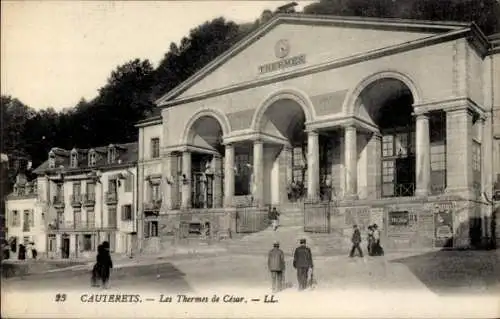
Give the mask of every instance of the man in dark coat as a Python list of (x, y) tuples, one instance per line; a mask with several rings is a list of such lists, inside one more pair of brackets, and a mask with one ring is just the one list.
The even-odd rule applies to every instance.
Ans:
[(103, 254), (103, 249), (102, 244), (100, 244), (97, 249), (98, 253), (96, 258), (96, 262), (92, 270), (91, 285), (95, 287), (97, 287), (97, 280), (100, 279), (100, 267), (99, 263), (100, 255)]
[(352, 240), (352, 248), (350, 252), (349, 257), (354, 257), (354, 256), (356, 249), (359, 253), (360, 257), (363, 257), (363, 253), (360, 247), (361, 240), (361, 236), (360, 231), (357, 226), (358, 225), (354, 225), (353, 228), (353, 232), (351, 242)]
[(297, 269), (297, 275), (299, 287), (299, 290), (303, 290), (307, 288), (307, 283), (309, 270), (313, 271), (312, 270), (313, 266), (312, 255), (310, 248), (306, 246), (306, 240), (301, 238), (300, 242), (300, 246), (295, 249), (294, 254), (293, 267)]
[(110, 247), (109, 242), (106, 241), (102, 243), (102, 249), (100, 254), (98, 254), (97, 258), (97, 262), (100, 266), (99, 265), (100, 273), (100, 277), (104, 288), (107, 288), (108, 283), (110, 275), (110, 269), (114, 267), (113, 266), (111, 258), (109, 249)]
[(283, 251), (279, 247), (279, 242), (275, 242), (272, 249), (269, 251), (268, 258), (268, 268), (271, 273), (272, 283), (272, 291), (275, 292), (281, 291), (283, 287), (283, 273), (285, 270), (285, 264), (284, 255)]

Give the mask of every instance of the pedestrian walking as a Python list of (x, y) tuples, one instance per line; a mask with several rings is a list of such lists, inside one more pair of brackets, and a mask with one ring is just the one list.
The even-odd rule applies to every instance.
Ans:
[(108, 284), (110, 276), (110, 269), (113, 268), (113, 265), (109, 249), (110, 249), (109, 242), (106, 241), (102, 243), (102, 252), (100, 256), (98, 255), (97, 260), (98, 258), (98, 264), (100, 264), (100, 276), (103, 287), (104, 288), (108, 288)]
[(103, 288), (107, 288), (110, 275), (110, 270), (113, 266), (111, 258), (109, 251), (109, 243), (105, 241), (102, 244), (98, 246), (98, 253), (96, 259), (96, 263), (93, 268), (92, 272), (92, 276), (91, 280), (92, 286), (96, 287), (98, 286), (97, 281), (100, 280), (102, 284)]
[(306, 239), (300, 239), (300, 246), (296, 248), (294, 252), (293, 267), (297, 269), (297, 276), (299, 287), (299, 291), (303, 290), (307, 288), (307, 283), (310, 271), (312, 272), (313, 267), (313, 263), (312, 254), (310, 248), (306, 246)]
[(382, 256), (384, 255), (384, 251), (381, 245), (380, 240), (380, 231), (377, 224), (374, 224), (373, 227), (374, 246), (374, 255), (378, 256)]
[(31, 256), (35, 261), (37, 258), (37, 250), (34, 242), (31, 242), (30, 245)]
[(270, 213), (269, 214), (269, 218), (272, 224), (273, 230), (276, 231), (279, 225), (279, 215), (280, 215), (276, 208), (277, 207), (273, 207)]
[(94, 265), (92, 271), (91, 281), (91, 285), (94, 287), (98, 287), (97, 281), (101, 279), (100, 276), (100, 265), (99, 263), (100, 257), (103, 253), (103, 249), (102, 244), (99, 244), (97, 250), (96, 262)]
[(367, 240), (368, 244), (367, 245), (367, 249), (369, 256), (373, 256), (374, 240), (374, 234), (372, 225), (368, 226), (368, 233)]
[(349, 257), (353, 258), (356, 250), (359, 252), (359, 256), (362, 257), (363, 257), (363, 253), (360, 246), (361, 240), (361, 235), (357, 225), (353, 225), (353, 232), (351, 242), (352, 240), (352, 248), (350, 252)]
[(283, 288), (283, 284), (284, 276), (283, 276), (285, 269), (285, 263), (284, 254), (280, 247), (279, 242), (275, 242), (272, 249), (269, 251), (268, 258), (268, 269), (271, 273), (272, 285), (272, 292), (280, 292)]
[(18, 254), (18, 259), (21, 260), (25, 260), (26, 256), (26, 247), (22, 244), (19, 245)]

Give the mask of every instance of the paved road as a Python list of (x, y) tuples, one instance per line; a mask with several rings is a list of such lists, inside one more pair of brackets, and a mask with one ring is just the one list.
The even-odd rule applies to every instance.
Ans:
[[(434, 252), (403, 258), (377, 257), (357, 258), (351, 259), (343, 256), (316, 258), (315, 263), (315, 276), (318, 281), (318, 289), (331, 289), (345, 291), (356, 289), (397, 290), (408, 290), (442, 295), (468, 293), (493, 295), (500, 293), (500, 250), (476, 252)], [(205, 256), (166, 260), (154, 265), (142, 265), (112, 270), (111, 287), (115, 289), (129, 289), (168, 292), (196, 292), (226, 287), (236, 287), (248, 289), (260, 289), (267, 292), (269, 288), (269, 276), (266, 270), (266, 261), (264, 257), (243, 255)], [(4, 291), (70, 289), (89, 290), (89, 274), (80, 272), (67, 272), (58, 276), (5, 280), (2, 287)], [(289, 257), (287, 261), (286, 281), (291, 285), (296, 285), (296, 277)]]

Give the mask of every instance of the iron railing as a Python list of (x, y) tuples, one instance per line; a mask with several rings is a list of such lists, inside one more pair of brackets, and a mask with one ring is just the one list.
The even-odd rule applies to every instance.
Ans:
[(94, 206), (95, 204), (95, 193), (85, 193), (83, 197), (83, 205), (86, 206)]
[(71, 197), (71, 204), (73, 207), (77, 207), (81, 206), (82, 202), (82, 195), (80, 194), (72, 194)]
[(325, 233), (329, 233), (331, 229), (330, 218), (336, 206), (335, 202), (329, 200), (327, 201), (305, 201), (304, 204), (303, 214), (304, 218), (304, 231), (307, 232)]
[(106, 200), (106, 204), (116, 204), (118, 201), (118, 196), (116, 191), (109, 191), (111, 192), (106, 192), (105, 196)]
[(236, 233), (248, 233), (257, 232), (263, 230), (269, 226), (269, 210), (267, 207), (247, 206), (236, 207)]

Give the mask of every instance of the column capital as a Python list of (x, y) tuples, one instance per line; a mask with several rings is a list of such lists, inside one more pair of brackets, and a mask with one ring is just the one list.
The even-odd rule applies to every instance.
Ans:
[(319, 135), (318, 130), (316, 129), (306, 129), (305, 132), (310, 136), (315, 136)]
[(262, 138), (258, 137), (257, 137), (252, 140), (254, 145), (257, 144), (264, 144), (264, 142)]
[(343, 125), (344, 130), (347, 131), (352, 131), (356, 132), (357, 131), (357, 127), (354, 124), (350, 123), (348, 124)]
[(431, 115), (427, 112), (419, 111), (416, 110), (416, 111), (411, 114), (416, 117), (417, 120), (429, 120), (430, 116)]

